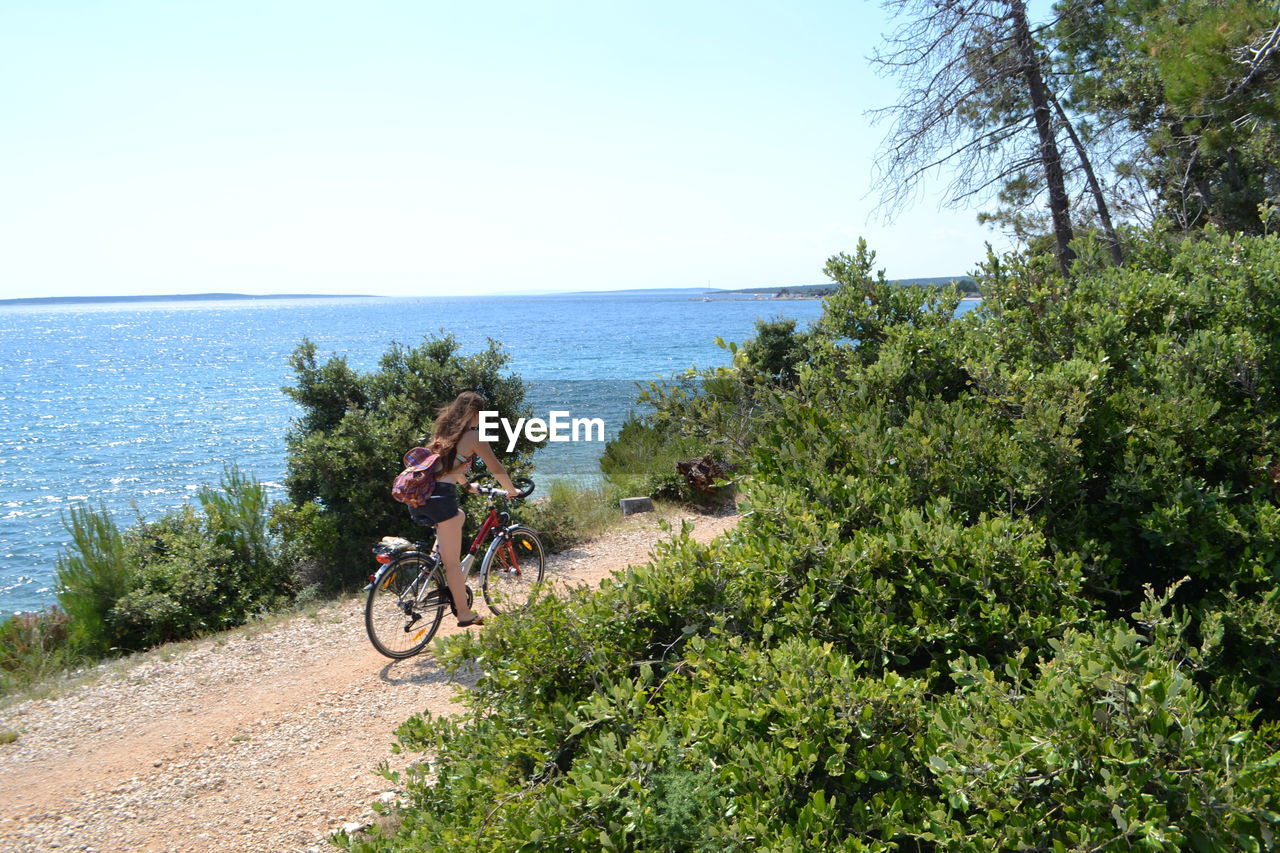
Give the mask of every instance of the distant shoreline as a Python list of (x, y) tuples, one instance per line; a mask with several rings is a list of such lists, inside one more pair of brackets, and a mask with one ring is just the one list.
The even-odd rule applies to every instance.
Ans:
[[(247, 294), (219, 292), (192, 294), (78, 296), (10, 298), (0, 299), (0, 307), (80, 305), (113, 305), (172, 303), (346, 299), (387, 299), (385, 294)], [(478, 297), (546, 296), (553, 297), (668, 294), (672, 296), (687, 294), (690, 301), (760, 301), (821, 300), (837, 289), (832, 285), (805, 285), (777, 288), (724, 289), (714, 288), (649, 288), (606, 291), (558, 291), (534, 293), (511, 293), (477, 294)], [(896, 280), (895, 284), (933, 284), (944, 279)], [(400, 296), (391, 298), (408, 299), (433, 297)], [(945, 279), (949, 283), (957, 279)]]
[[(748, 301), (799, 300), (821, 300), (838, 290), (838, 285), (831, 283), (824, 284), (786, 285), (764, 287), (710, 290), (697, 297), (692, 297), (695, 301), (730, 300)], [(978, 298), (975, 280), (969, 276), (946, 276), (940, 277), (896, 279), (888, 281), (890, 285), (932, 288), (945, 288), (958, 285), (965, 293), (965, 298)]]
[[(691, 301), (709, 302), (714, 301), (753, 301), (768, 302), (791, 301), (820, 301), (830, 294), (818, 295), (805, 295), (792, 293), (772, 295), (763, 294), (749, 295), (712, 295), (697, 297), (690, 297)], [(961, 301), (980, 301), (981, 295), (965, 295), (961, 297)]]
[(0, 299), (0, 305), (34, 305), (89, 304), (213, 301), (276, 300), (305, 299), (320, 299), (381, 298), (376, 296), (365, 294), (265, 294), (261, 295), (226, 293), (204, 293), (199, 294), (146, 295), (130, 296), (83, 296), (43, 297)]

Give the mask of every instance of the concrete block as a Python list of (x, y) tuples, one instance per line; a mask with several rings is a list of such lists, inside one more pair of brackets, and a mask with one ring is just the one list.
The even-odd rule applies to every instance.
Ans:
[(619, 503), (623, 515), (626, 516), (633, 514), (654, 511), (654, 505), (650, 497), (630, 497), (621, 499)]

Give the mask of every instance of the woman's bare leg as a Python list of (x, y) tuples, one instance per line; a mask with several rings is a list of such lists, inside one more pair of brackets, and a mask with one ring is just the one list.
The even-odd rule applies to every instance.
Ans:
[(463, 525), (466, 517), (464, 511), (460, 510), (455, 516), (437, 524), (437, 544), (445, 567), (446, 579), (456, 607), (458, 621), (467, 621), (472, 619), (477, 615), (468, 607), (465, 584), (460, 565), (460, 555)]

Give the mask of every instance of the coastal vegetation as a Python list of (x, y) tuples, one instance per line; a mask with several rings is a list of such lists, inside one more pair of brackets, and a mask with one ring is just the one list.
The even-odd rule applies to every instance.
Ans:
[(439, 653), (450, 669), (482, 672), (460, 718), (412, 717), (398, 732), (403, 749), (423, 751), (427, 760), (397, 777), (407, 801), (379, 832), (335, 841), (357, 851), (437, 848), (616, 850), (1267, 849), (1280, 829), (1280, 674), (1277, 670), (1280, 366), (1280, 240), (1206, 231), (1190, 241), (1158, 233), (1132, 241), (1123, 266), (1081, 241), (1069, 280), (1051, 254), (990, 255), (975, 273), (987, 295), (980, 309), (956, 318), (959, 294), (889, 286), (866, 246), (827, 265), (840, 287), (801, 347), (740, 348), (734, 365), (661, 397), (649, 423), (691, 439), (745, 420), (723, 451), (736, 459), (744, 512), (737, 531), (703, 546), (679, 535), (649, 564), (562, 599), (544, 597), (528, 612), (443, 643)]
[[(287, 442), (286, 500), (271, 505), (260, 482), (231, 465), (217, 486), (199, 488), (196, 502), (122, 529), (103, 507), (75, 506), (64, 519), (72, 542), (60, 559), (56, 576), (57, 604), (38, 612), (12, 615), (0, 621), (0, 695), (100, 660), (235, 627), (261, 616), (363, 586), (372, 565), (370, 546), (384, 535), (422, 536), (389, 491), (404, 451), (427, 440), (437, 407), (465, 387), (478, 389), (501, 411), (527, 415), (522, 379), (504, 370), (508, 357), (494, 341), (482, 352), (462, 355), (456, 339), (444, 334), (412, 347), (393, 343), (373, 371), (353, 371), (341, 355), (321, 360), (313, 343), (304, 339), (290, 357), (295, 383), (284, 390), (301, 408)], [(542, 498), (520, 509), (522, 519), (544, 531), (548, 548), (565, 548), (603, 530), (618, 516), (616, 487), (583, 490), (545, 482)], [(529, 468), (533, 447), (523, 436), (506, 462), (515, 475)], [(469, 512), (472, 527), (481, 513)]]
[(199, 489), (196, 504), (175, 509), (154, 520), (140, 519), (122, 531), (105, 509), (86, 505), (71, 509), (67, 523), (73, 542), (59, 560), (54, 579), (58, 605), (36, 613), (12, 615), (0, 623), (0, 687), (7, 691), (47, 678), (67, 668), (236, 626), (291, 601), (297, 588), (288, 566), (282, 562), (268, 534), (266, 490), (255, 479), (231, 465), (218, 486)]
[[(424, 758), (391, 777), (404, 799), (375, 831), (334, 841), (359, 852), (473, 847), (488, 850), (1263, 850), (1275, 848), (1280, 822), (1280, 265), (1276, 90), (1280, 27), (1266, 5), (1240, 0), (1060, 0), (1051, 23), (1033, 27), (1022, 0), (890, 1), (907, 18), (882, 61), (910, 71), (885, 167), (898, 198), (939, 162), (967, 161), (951, 201), (992, 193), (999, 206), (984, 217), (1020, 238), (1018, 251), (986, 254), (972, 274), (983, 304), (958, 317), (959, 289), (891, 285), (865, 242), (826, 263), (834, 287), (813, 327), (763, 320), (744, 344), (726, 343), (733, 364), (650, 385), (602, 462), (609, 488), (704, 500), (671, 469), (687, 456), (711, 457), (738, 495), (743, 518), (734, 532), (704, 545), (679, 531), (649, 563), (439, 643), (435, 652), (452, 673), (479, 673), (461, 716), (409, 718), (398, 730), (399, 746)], [(519, 413), (524, 397), (496, 347), (465, 357), (448, 336), (387, 353), (377, 371), (362, 375), (304, 342), (294, 354), (292, 396), (304, 410), (289, 440), (288, 502), (267, 510), (255, 483), (234, 473), (192, 507), (122, 532), (92, 509), (70, 516), (76, 544), (59, 569), (60, 608), (2, 623), (4, 677), (227, 625), (293, 596), (349, 587), (363, 579), (368, 541), (407, 523), (384, 494), (403, 448), (419, 442), (433, 403), (466, 386), (481, 388), (499, 408)], [(560, 487), (530, 520), (567, 544), (610, 492), (571, 496)]]
[[(716, 291), (716, 297), (728, 297), (738, 294), (784, 298), (824, 298), (834, 293), (838, 287), (835, 283), (799, 285), (748, 288)], [(893, 283), (902, 286), (936, 287), (945, 289), (954, 286), (959, 287), (966, 296), (979, 296), (975, 281), (968, 275), (953, 276), (895, 279)]]
[(972, 275), (983, 305), (957, 319), (958, 291), (890, 286), (866, 244), (830, 259), (823, 319), (802, 333), (785, 323), (762, 323), (728, 366), (649, 386), (641, 396), (653, 409), (631, 421), (606, 453), (604, 468), (653, 490), (674, 486), (664, 450), (711, 455), (733, 473), (745, 513), (735, 533), (703, 546), (679, 536), (648, 565), (441, 647), (449, 667), (482, 673), (461, 718), (413, 717), (399, 731), (401, 746), (426, 758), (399, 777), (406, 801), (375, 833), (334, 841), (355, 851), (465, 846), (521, 850), (1272, 850), (1280, 827), (1280, 445), (1280, 242), (1276, 237), (1280, 28), (1273, 5), (1242, 0), (1059, 0), (1048, 23), (1033, 23), (1022, 0), (886, 1), (900, 23), (875, 60), (899, 79), (902, 100), (879, 114), (893, 121), (880, 162), (885, 211), (906, 200), (938, 169), (952, 169), (947, 203), (994, 203), (979, 218), (1010, 233), (1020, 248), (984, 259)]

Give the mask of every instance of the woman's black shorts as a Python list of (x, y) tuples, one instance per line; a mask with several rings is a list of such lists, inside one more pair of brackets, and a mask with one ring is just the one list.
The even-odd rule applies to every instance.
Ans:
[(438, 482), (435, 486), (432, 495), (422, 507), (410, 507), (410, 514), (414, 521), (423, 524), (436, 524), (454, 517), (459, 511), (458, 495), (455, 484), (446, 482)]

